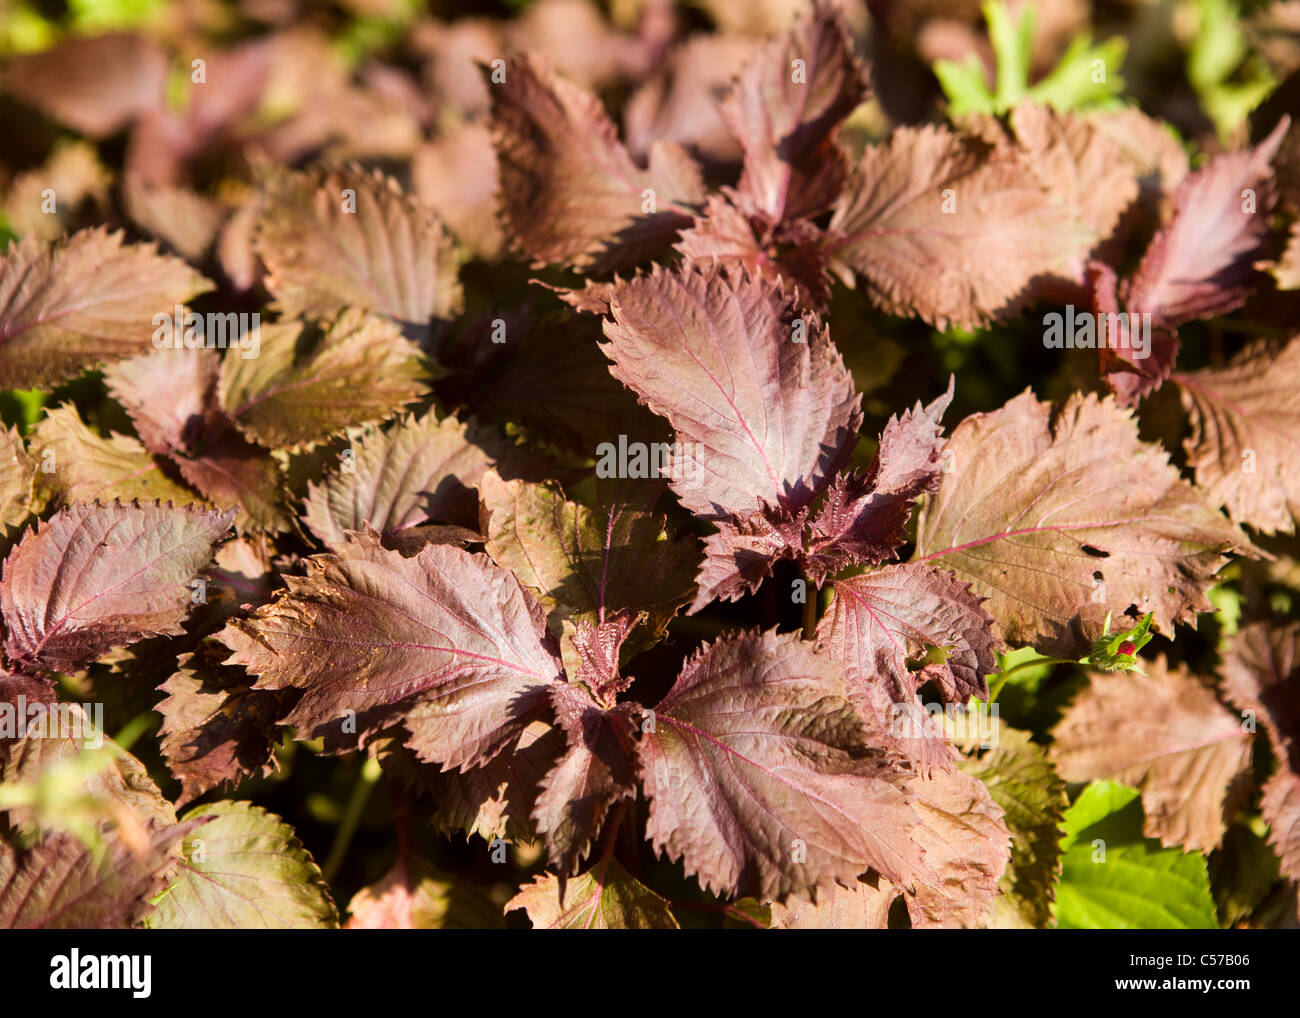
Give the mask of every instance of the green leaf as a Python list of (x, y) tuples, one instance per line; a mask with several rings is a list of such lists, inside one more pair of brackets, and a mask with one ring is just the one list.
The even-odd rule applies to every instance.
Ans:
[(969, 53), (963, 63), (945, 60), (934, 61), (932, 69), (949, 101), (949, 115), (954, 118), (973, 113), (985, 113), (992, 114), (998, 112), (997, 100), (986, 84), (983, 64), (977, 55)]
[(1240, 4), (1234, 0), (1197, 0), (1198, 27), (1187, 56), (1187, 76), (1217, 131), (1221, 141), (1227, 141), (1253, 111), (1278, 85), (1266, 64), (1254, 53), (1240, 25)]
[(1279, 875), (1279, 860), (1260, 831), (1266, 829), (1262, 821), (1255, 817), (1251, 825), (1235, 824), (1228, 828), (1221, 846), (1210, 856), (1209, 865), (1215, 899), (1225, 923), (1236, 923), (1253, 913), (1267, 897)]
[[(5, 424), (16, 426), (21, 434), (25, 434), (33, 428), (41, 417), (41, 410), (49, 396), (47, 391), (39, 389), (13, 389), (0, 393), (0, 410)], [(0, 246), (5, 243), (3, 223), (0, 219)]]
[[(998, 673), (989, 677), (990, 687), (996, 682), (1003, 688), (1021, 688), (1031, 693), (1036, 691), (1043, 680), (1049, 676), (1058, 662), (1053, 659), (1043, 657), (1032, 647), (1026, 646), (998, 653)], [(1005, 680), (998, 681), (1005, 675)]]
[(71, 14), (71, 24), (76, 29), (87, 34), (95, 34), (112, 29), (120, 29), (149, 24), (161, 14), (167, 6), (164, 0), (69, 0), (67, 6)]
[(1220, 584), (1207, 592), (1207, 596), (1215, 608), (1215, 618), (1220, 627), (1223, 636), (1231, 636), (1239, 630), (1245, 599), (1241, 591), (1227, 584)]
[(1246, 40), (1237, 23), (1237, 4), (1231, 0), (1196, 0), (1193, 6), (1197, 9), (1198, 27), (1187, 56), (1187, 75), (1193, 86), (1199, 90), (1219, 84), (1227, 79), (1246, 54), (1247, 50)]
[(285, 929), (337, 928), (337, 912), (317, 865), (289, 826), (279, 818), (248, 802), (219, 802), (191, 809), (184, 820), (214, 817), (184, 841), (180, 867), (145, 924), (150, 928)]
[(998, 0), (983, 4), (982, 10), (988, 26), (988, 33), (997, 59), (997, 81), (996, 100), (1000, 109), (1009, 109), (1021, 101), (1028, 87), (1034, 31), (1034, 6), (1028, 5), (1023, 6), (1018, 23), (1013, 21), (1005, 3)]
[[(34, 52), (52, 47), (58, 36), (58, 29), (55, 23), (47, 19), (28, 2), (19, 1), (8, 5), (4, 19), (0, 21), (0, 51), (7, 53), (19, 53)], [(8, 233), (3, 218), (0, 216), (0, 250), (12, 235)]]
[(1054, 911), (1058, 928), (1210, 929), (1219, 926), (1203, 855), (1162, 848), (1157, 840), (1142, 838), (1143, 816), (1137, 790), (1105, 780), (1089, 785), (1065, 815), (1065, 851)]
[(1005, 811), (1005, 822), (1012, 835), (1011, 863), (1000, 883), (1004, 895), (995, 902), (994, 926), (1044, 928), (1050, 924), (1054, 887), (1061, 867), (1061, 822), (1069, 805), (1064, 781), (1057, 775), (1043, 748), (1030, 741), (1028, 733), (1002, 726), (998, 730), (998, 742), (983, 758), (963, 761), (961, 769), (985, 783), (995, 803)]
[(1065, 814), (1063, 825), (1066, 835), (1062, 842), (1062, 851), (1070, 851), (1081, 838), (1104, 838), (1120, 843), (1142, 839), (1142, 814), (1140, 805), (1133, 805), (1140, 795), (1139, 791), (1114, 781), (1098, 781), (1088, 785)]
[(1127, 41), (1122, 37), (1115, 37), (1095, 46), (1086, 34), (1074, 40), (1055, 68), (1028, 91), (1028, 98), (1060, 110), (1075, 110), (1091, 108), (1118, 108), (1117, 96), (1124, 89), (1124, 79), (1117, 74), (1127, 53)]
[(975, 53), (967, 53), (962, 63), (940, 59), (931, 66), (949, 102), (949, 118), (959, 118), (972, 113), (1003, 114), (1027, 99), (1062, 110), (1115, 107), (1125, 83), (1118, 73), (1127, 51), (1127, 40), (1120, 35), (1095, 45), (1087, 34), (1076, 37), (1058, 63), (1047, 75), (1031, 86), (1029, 82), (1035, 24), (1033, 5), (1024, 6), (1019, 21), (1013, 21), (1004, 2), (988, 2), (982, 7), (996, 61), (996, 92), (988, 87), (983, 63)]

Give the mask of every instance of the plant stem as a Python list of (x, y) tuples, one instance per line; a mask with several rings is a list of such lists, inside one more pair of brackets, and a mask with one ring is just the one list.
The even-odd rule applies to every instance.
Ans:
[(1020, 671), (1035, 667), (1063, 664), (1079, 664), (1077, 660), (1046, 657), (1041, 657), (1019, 663), (1006, 671), (998, 674), (994, 685), (990, 687), (989, 703), (995, 702), (999, 693), (1010, 677)]
[(802, 611), (802, 640), (813, 640), (816, 631), (819, 588), (813, 585), (805, 573), (803, 577), (804, 585), (804, 601)]
[(1288, 335), (1288, 330), (1283, 328), (1268, 326), (1261, 323), (1232, 321), (1228, 319), (1220, 319), (1215, 324), (1217, 328), (1221, 330), (1246, 334), (1252, 337), (1261, 336), (1268, 338), (1276, 338)]
[(599, 857), (600, 861), (605, 861), (613, 854), (617, 844), (618, 834), (623, 820), (627, 812), (628, 803), (624, 801), (616, 808), (616, 812), (609, 818), (607, 829), (604, 833), (604, 844)]
[(704, 619), (694, 616), (683, 616), (679, 615), (672, 620), (672, 624), (674, 631), (682, 635), (699, 636), (712, 639), (720, 635), (735, 624), (724, 620)]
[(765, 929), (762, 923), (735, 906), (725, 903), (697, 902), (678, 900), (670, 901), (670, 908), (674, 910), (688, 910), (714, 912), (719, 912), (730, 917), (747, 923), (759, 929)]
[(406, 872), (407, 862), (410, 853), (410, 806), (405, 792), (396, 781), (390, 780), (388, 788), (393, 809), (395, 831), (397, 842), (397, 862), (404, 876)]
[(112, 741), (123, 750), (128, 750), (135, 741), (150, 728), (153, 723), (152, 712), (145, 712), (135, 717), (122, 728)]
[(368, 757), (363, 764), (356, 784), (322, 870), (322, 875), (327, 883), (332, 882), (345, 857), (352, 838), (355, 832), (372, 790), (382, 772), (378, 762)]

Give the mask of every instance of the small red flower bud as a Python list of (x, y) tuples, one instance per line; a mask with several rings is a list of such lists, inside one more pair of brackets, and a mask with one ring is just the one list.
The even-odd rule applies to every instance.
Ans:
[(1136, 651), (1136, 647), (1133, 641), (1124, 641), (1119, 648), (1119, 654), (1132, 656)]

